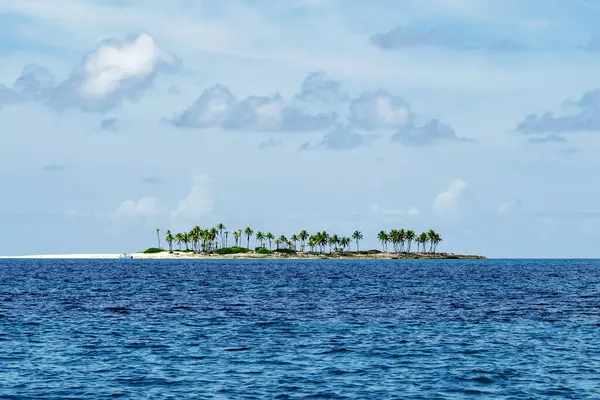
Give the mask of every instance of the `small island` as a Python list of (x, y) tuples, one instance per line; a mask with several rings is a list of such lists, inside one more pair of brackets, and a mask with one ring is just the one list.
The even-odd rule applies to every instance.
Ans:
[[(269, 232), (254, 231), (251, 227), (236, 230), (230, 233), (222, 223), (213, 228), (203, 229), (197, 226), (186, 232), (173, 234), (169, 229), (164, 239), (169, 249), (163, 249), (160, 232), (160, 228), (156, 228), (157, 247), (151, 247), (143, 252), (125, 255), (129, 258), (142, 259), (263, 259), (267, 258), (280, 259), (485, 259), (486, 257), (478, 255), (465, 255), (437, 251), (438, 246), (442, 241), (441, 235), (433, 230), (416, 234), (414, 230), (394, 229), (388, 232), (380, 231), (377, 237), (382, 249), (360, 250), (360, 242), (364, 239), (361, 231), (355, 231), (349, 236), (328, 233), (324, 231), (312, 233), (304, 230), (289, 237), (282, 235), (278, 237)], [(253, 239), (255, 247), (250, 247)]]

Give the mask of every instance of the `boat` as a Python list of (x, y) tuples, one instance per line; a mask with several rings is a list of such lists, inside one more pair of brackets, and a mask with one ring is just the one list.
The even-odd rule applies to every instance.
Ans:
[(124, 253), (119, 256), (119, 259), (133, 259), (133, 256), (129, 255), (125, 253)]

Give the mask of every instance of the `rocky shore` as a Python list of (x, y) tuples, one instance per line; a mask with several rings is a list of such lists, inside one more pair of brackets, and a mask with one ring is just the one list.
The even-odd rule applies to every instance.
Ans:
[(183, 252), (175, 251), (172, 253), (166, 252), (149, 254), (143, 253), (138, 253), (128, 254), (134, 259), (352, 259), (363, 260), (372, 259), (376, 260), (393, 259), (486, 259), (486, 256), (448, 253), (372, 253), (368, 254), (364, 253), (348, 252), (326, 253), (307, 253), (299, 252), (292, 254), (281, 253), (267, 254), (261, 254), (252, 252), (222, 255), (207, 253), (201, 253)]

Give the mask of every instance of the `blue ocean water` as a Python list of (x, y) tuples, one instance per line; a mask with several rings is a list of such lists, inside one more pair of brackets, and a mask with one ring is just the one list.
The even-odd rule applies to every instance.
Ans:
[(268, 399), (273, 398), (440, 399), (484, 398), (489, 399), (600, 398), (600, 261), (583, 260), (377, 261), (310, 260), (205, 261), (33, 260), (0, 260), (0, 399), (91, 399), (115, 397), (138, 399)]

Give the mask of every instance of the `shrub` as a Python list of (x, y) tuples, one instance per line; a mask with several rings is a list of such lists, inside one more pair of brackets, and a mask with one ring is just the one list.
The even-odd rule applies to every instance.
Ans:
[(374, 249), (370, 250), (367, 250), (361, 251), (358, 253), (363, 254), (369, 255), (374, 254), (378, 254), (382, 253), (382, 251)]
[(296, 254), (297, 252), (296, 250), (292, 249), (283, 248), (281, 249), (276, 249), (275, 252), (286, 254)]
[(149, 248), (142, 252), (145, 254), (149, 254), (158, 253), (165, 251), (163, 249), (157, 248), (151, 247), (153, 248)]
[(213, 251), (214, 254), (221, 255), (244, 253), (250, 252), (250, 250), (246, 248), (239, 247), (233, 246), (235, 247), (223, 248), (217, 249)]
[(256, 253), (259, 254), (274, 254), (274, 251), (268, 249), (262, 248), (257, 248)]

